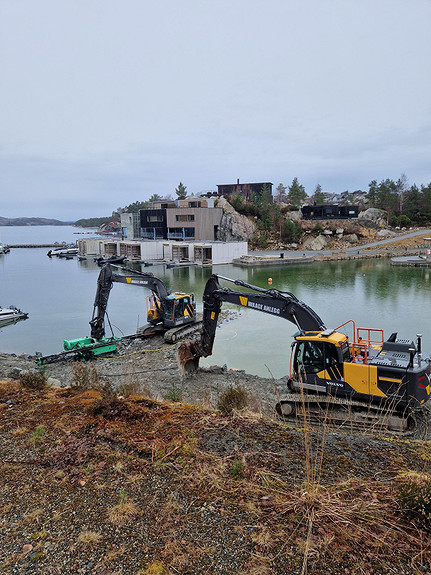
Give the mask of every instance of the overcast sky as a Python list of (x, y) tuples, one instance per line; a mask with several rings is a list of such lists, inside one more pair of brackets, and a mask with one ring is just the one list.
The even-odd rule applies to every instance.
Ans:
[(0, 217), (39, 216), (71, 221), (82, 217), (105, 216), (120, 206), (147, 199), (154, 193), (176, 197), (175, 190), (181, 180), (191, 194), (216, 189), (217, 184), (258, 181), (289, 185), (296, 176), (311, 195), (319, 182), (325, 191), (367, 190), (370, 180), (397, 179), (405, 173), (410, 184), (431, 184), (431, 0), (0, 0), (0, 187)]

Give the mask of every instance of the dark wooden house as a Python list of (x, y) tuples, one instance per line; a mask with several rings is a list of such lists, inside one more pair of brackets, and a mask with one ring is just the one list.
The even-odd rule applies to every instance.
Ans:
[(337, 204), (330, 204), (328, 205), (321, 205), (303, 206), (301, 209), (303, 219), (349, 219), (358, 217), (359, 207), (353, 205), (341, 206)]
[(219, 196), (226, 196), (228, 197), (234, 194), (238, 194), (244, 197), (247, 201), (251, 201), (254, 195), (259, 196), (262, 194), (262, 190), (264, 186), (270, 191), (272, 199), (272, 188), (273, 184), (271, 182), (249, 183), (240, 183), (238, 179), (236, 184), (229, 184), (217, 185), (218, 193)]

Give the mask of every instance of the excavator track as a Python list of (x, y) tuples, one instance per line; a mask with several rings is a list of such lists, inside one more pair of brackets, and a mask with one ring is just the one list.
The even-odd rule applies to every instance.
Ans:
[(295, 421), (300, 424), (321, 429), (322, 425), (348, 432), (361, 432), (377, 434), (381, 433), (400, 436), (404, 438), (425, 439), (431, 438), (431, 406), (426, 404), (404, 412), (399, 412), (372, 404), (338, 397), (322, 395), (303, 395), (299, 393), (292, 393), (281, 396), (275, 407), (278, 418), (286, 422)]
[(175, 343), (180, 340), (184, 338), (194, 334), (201, 329), (203, 321), (196, 321), (196, 322), (189, 324), (184, 325), (169, 329), (164, 334), (164, 341), (167, 343)]

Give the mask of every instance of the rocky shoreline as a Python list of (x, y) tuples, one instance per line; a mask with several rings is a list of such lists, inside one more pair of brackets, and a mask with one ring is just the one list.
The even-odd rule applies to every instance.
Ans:
[(161, 400), (175, 396), (185, 402), (215, 409), (220, 396), (226, 388), (240, 385), (246, 389), (250, 404), (256, 411), (266, 415), (272, 415), (277, 396), (286, 390), (286, 378), (278, 380), (259, 377), (244, 372), (217, 366), (200, 368), (195, 374), (184, 376), (179, 368), (177, 360), (177, 345), (166, 344), (161, 336), (119, 344), (117, 353), (83, 363), (70, 360), (63, 360), (37, 367), (35, 356), (0, 353), (0, 379), (11, 379), (18, 380), (23, 371), (44, 372), (48, 378), (48, 384), (54, 387), (65, 388), (75, 385), (80, 376), (75, 372), (82, 371), (82, 365), (97, 381), (105, 383), (120, 393), (125, 389), (140, 393), (157, 400)]

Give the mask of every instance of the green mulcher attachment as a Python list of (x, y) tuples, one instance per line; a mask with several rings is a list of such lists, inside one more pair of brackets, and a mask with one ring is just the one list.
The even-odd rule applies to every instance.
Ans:
[(97, 341), (89, 337), (84, 337), (71, 340), (64, 340), (63, 346), (65, 351), (73, 351), (84, 352), (91, 351), (93, 355), (100, 355), (114, 351), (117, 349), (115, 341), (118, 341), (118, 338), (103, 338)]
[(38, 365), (42, 365), (69, 358), (74, 356), (74, 359), (81, 361), (86, 361), (100, 355), (115, 352), (117, 349), (117, 342), (123, 338), (116, 338), (112, 337), (99, 340), (95, 340), (89, 337), (84, 337), (71, 340), (64, 340), (63, 344), (64, 352), (59, 353), (46, 356), (36, 353), (35, 363)]

